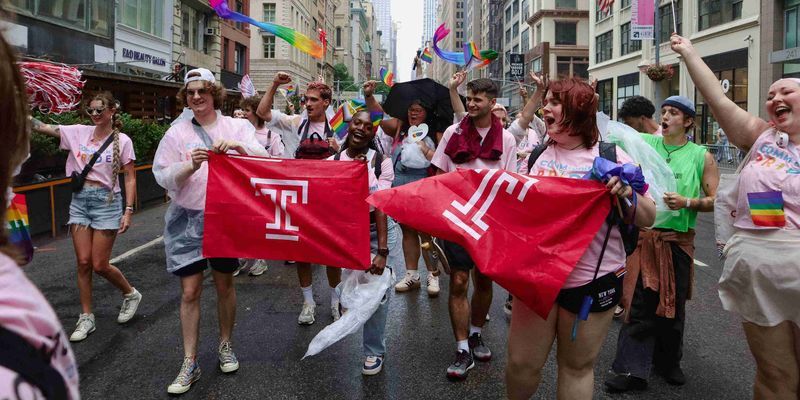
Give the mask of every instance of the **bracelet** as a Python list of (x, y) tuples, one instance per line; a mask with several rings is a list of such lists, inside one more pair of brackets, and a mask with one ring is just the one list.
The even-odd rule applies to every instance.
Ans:
[(132, 206), (126, 206), (125, 209), (126, 211), (130, 210), (132, 212), (134, 211), (134, 207)]
[(691, 206), (691, 199), (689, 198), (687, 198), (686, 203), (686, 207), (688, 210)]

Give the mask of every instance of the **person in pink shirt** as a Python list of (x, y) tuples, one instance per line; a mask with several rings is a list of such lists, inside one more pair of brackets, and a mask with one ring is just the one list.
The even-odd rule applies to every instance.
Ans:
[[(0, 231), (0, 319), (0, 399), (39, 398), (80, 400), (78, 367), (75, 357), (57, 315), (43, 295), (27, 277), (20, 267), (27, 260), (20, 250), (10, 243), (6, 228)], [(0, 34), (0, 96), (3, 100), (0, 104), (0, 159), (0, 187), (7, 188), (12, 184), (12, 174), (25, 160), (29, 151), (29, 107), (25, 94), (25, 86), (16, 64), (16, 52)], [(11, 191), (1, 190), (0, 195), (0, 204), (9, 204)], [(6, 207), (1, 207), (0, 212), (0, 221), (5, 227), (7, 223)]]
[(197, 359), (197, 350), (199, 338), (200, 300), (205, 269), (211, 268), (217, 294), (220, 341), (218, 349), (219, 367), (224, 374), (239, 370), (239, 363), (233, 351), (231, 342), (236, 312), (236, 296), (232, 273), (239, 267), (238, 259), (224, 258), (205, 259), (202, 255), (203, 221), (208, 175), (208, 151), (269, 157), (267, 151), (255, 138), (253, 125), (247, 120), (222, 116), (218, 111), (223, 104), (225, 89), (208, 69), (200, 68), (189, 71), (177, 96), (179, 103), (188, 105), (194, 118), (178, 119), (162, 138), (154, 157), (153, 170), (156, 181), (167, 190), (171, 201), (165, 217), (164, 241), (166, 253), (167, 271), (179, 277), (181, 286), (180, 314), (184, 356), (179, 374), (166, 390), (171, 394), (185, 393), (200, 376), (200, 368)]
[[(620, 231), (609, 228), (606, 222), (568, 277), (547, 318), (543, 319), (524, 304), (514, 299), (508, 342), (508, 363), (506, 369), (507, 396), (511, 399), (528, 399), (536, 392), (542, 376), (542, 370), (554, 341), (558, 339), (558, 381), (557, 392), (559, 398), (592, 398), (594, 363), (608, 332), (614, 309), (620, 298), (622, 286), (621, 274), (624, 270), (625, 252)], [(577, 79), (567, 79), (546, 84), (538, 77), (534, 77), (538, 92), (533, 97), (546, 93), (543, 117), (549, 138), (546, 148), (534, 162), (529, 174), (580, 179), (591, 169), (595, 159), (599, 156), (600, 140), (596, 122), (597, 100), (592, 85)], [(639, 227), (652, 225), (655, 217), (655, 201), (645, 196), (637, 196), (638, 200), (633, 222)], [(572, 330), (583, 299), (587, 295), (596, 299), (591, 307), (588, 319), (580, 324), (575, 341), (571, 340)], [(607, 184), (611, 195), (633, 201), (633, 190), (620, 182), (617, 177), (612, 177)], [(617, 162), (630, 163), (632, 158), (616, 147)], [(604, 247), (607, 232), (608, 240)]]
[(800, 399), (800, 261), (800, 143), (800, 79), (788, 78), (777, 80), (769, 88), (765, 106), (768, 122), (744, 110), (730, 100), (722, 90), (715, 75), (703, 61), (688, 39), (673, 33), (670, 48), (680, 55), (695, 85), (733, 145), (749, 153), (741, 170), (734, 194), (736, 205), (733, 234), (724, 247), (724, 267), (719, 283), (719, 295), (724, 309), (737, 313), (742, 317), (744, 331), (756, 364), (755, 384), (753, 397), (757, 399)]
[(244, 112), (245, 117), (255, 128), (256, 139), (261, 143), (272, 157), (283, 157), (285, 147), (280, 134), (271, 130), (266, 127), (266, 121), (257, 115), (256, 111), (261, 100), (260, 96), (256, 96), (242, 99), (240, 105)]
[[(483, 78), (467, 82), (467, 117), (446, 129), (430, 162), (443, 173), (464, 169), (502, 169), (516, 172), (516, 140), (503, 126), (499, 118), (492, 113), (498, 93), (498, 87), (492, 80)], [(474, 262), (463, 247), (455, 243), (444, 241), (442, 247), (451, 269), (449, 299), (449, 306), (452, 328), (457, 344), (456, 360), (447, 369), (446, 374), (449, 379), (462, 380), (467, 378), (470, 369), (474, 368), (474, 359), (489, 361), (493, 354), (483, 341), (482, 331), (492, 298), (492, 281), (477, 269)], [(471, 270), (474, 270), (474, 291), (471, 303), (468, 299), (468, 290)]]
[[(136, 177), (134, 169), (135, 156), (131, 139), (120, 131), (122, 124), (118, 116), (118, 103), (109, 92), (104, 92), (91, 97), (85, 110), (95, 125), (71, 125), (51, 126), (32, 119), (32, 129), (36, 132), (49, 135), (60, 139), (60, 148), (67, 151), (66, 176), (82, 173), (97, 152), (104, 148), (94, 164), (90, 168), (82, 188), (73, 194), (70, 206), (70, 225), (77, 261), (78, 286), (82, 311), (70, 340), (76, 342), (83, 340), (96, 329), (95, 317), (92, 311), (92, 273), (100, 275), (121, 291), (124, 299), (116, 322), (126, 324), (134, 315), (143, 296), (128, 281), (120, 270), (109, 263), (112, 250), (117, 235), (126, 232), (130, 226), (136, 195)], [(118, 174), (124, 172), (125, 196), (125, 206), (123, 212), (123, 201), (118, 183)], [(110, 145), (103, 146), (110, 139)]]

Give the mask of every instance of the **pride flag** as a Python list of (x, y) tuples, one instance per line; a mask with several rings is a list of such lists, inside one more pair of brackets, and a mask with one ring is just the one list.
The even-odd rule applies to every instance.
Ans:
[(341, 105), (333, 116), (330, 121), (330, 126), (339, 140), (343, 139), (346, 135), (347, 131), (347, 126), (345, 123), (344, 109), (344, 105)]
[(16, 194), (13, 199), (7, 211), (7, 226), (9, 233), (9, 241), (20, 249), (24, 254), (28, 262), (32, 259), (34, 250), (30, 234), (29, 219), (25, 195)]
[(394, 77), (393, 73), (388, 71), (385, 67), (381, 67), (380, 70), (380, 75), (381, 79), (387, 86), (392, 87), (394, 83), (393, 81), (393, 77)]
[(286, 91), (287, 97), (289, 97), (294, 96), (296, 93), (296, 89), (294, 85), (289, 85), (286, 87)]
[(375, 112), (370, 112), (370, 116), (373, 128), (374, 129), (376, 129), (379, 125), (383, 119), (384, 113), (379, 111)]
[(752, 220), (754, 224), (758, 226), (779, 227), (783, 227), (786, 223), (784, 211), (784, 202), (781, 191), (769, 191), (767, 192), (756, 192), (747, 194)]
[(430, 49), (426, 47), (423, 51), (420, 57), (421, 60), (426, 62), (428, 63), (432, 63), (433, 58)]

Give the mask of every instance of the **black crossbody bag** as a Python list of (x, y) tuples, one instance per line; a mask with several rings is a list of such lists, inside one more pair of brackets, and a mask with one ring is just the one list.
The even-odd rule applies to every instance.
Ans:
[(100, 148), (93, 155), (88, 163), (80, 173), (73, 171), (71, 178), (71, 188), (74, 193), (77, 193), (81, 191), (85, 183), (86, 178), (91, 170), (93, 166), (102, 154), (113, 141), (114, 135), (112, 132)]

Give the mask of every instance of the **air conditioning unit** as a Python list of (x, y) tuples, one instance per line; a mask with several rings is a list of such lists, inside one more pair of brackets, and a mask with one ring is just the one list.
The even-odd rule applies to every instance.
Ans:
[(205, 28), (205, 35), (208, 36), (215, 36), (219, 35), (219, 32), (217, 28)]

